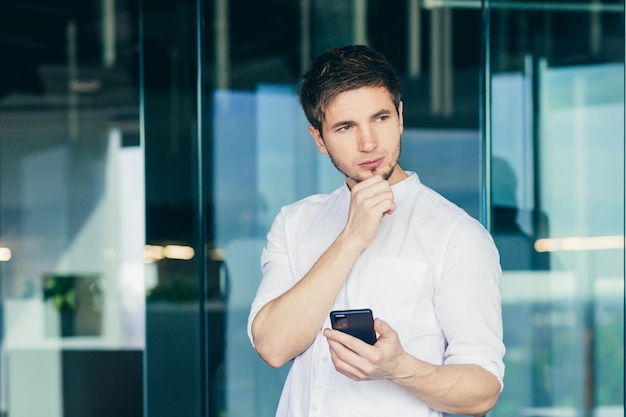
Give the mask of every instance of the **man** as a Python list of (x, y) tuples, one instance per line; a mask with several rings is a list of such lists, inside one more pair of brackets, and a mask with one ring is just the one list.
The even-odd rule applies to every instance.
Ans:
[[(274, 221), (262, 257), (263, 278), (251, 308), (247, 333), (260, 356), (271, 366), (278, 367), (293, 360), (278, 407), (277, 416), (433, 416), (448, 413), (482, 416), (494, 406), (501, 390), (504, 370), (500, 297), (500, 270), (498, 253), (489, 234), (475, 219), (421, 183), (416, 173), (403, 170), (398, 163), (403, 122), (398, 76), (384, 57), (366, 46), (348, 46), (327, 51), (314, 60), (300, 87), (300, 102), (310, 124), (309, 131), (318, 148), (345, 175), (345, 185), (330, 194), (312, 196), (283, 208)], [(331, 310), (370, 308), (376, 317), (374, 326), (379, 338), (373, 346), (338, 330), (330, 330), (328, 315)]]

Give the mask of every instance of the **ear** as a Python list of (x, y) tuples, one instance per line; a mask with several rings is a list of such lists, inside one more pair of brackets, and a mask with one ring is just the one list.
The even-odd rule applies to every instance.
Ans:
[(399, 122), (400, 134), (404, 133), (403, 132), (403, 102), (401, 101), (398, 106)]
[(317, 129), (311, 125), (309, 125), (308, 130), (320, 152), (323, 154), (328, 155), (328, 151), (326, 147), (323, 139), (318, 129)]

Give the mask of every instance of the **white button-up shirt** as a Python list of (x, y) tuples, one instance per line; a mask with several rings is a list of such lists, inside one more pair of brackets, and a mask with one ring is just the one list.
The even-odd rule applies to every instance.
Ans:
[[(408, 178), (392, 186), (397, 207), (393, 214), (383, 218), (374, 241), (359, 257), (335, 300), (333, 310), (367, 308), (395, 329), (405, 350), (417, 358), (435, 364), (476, 364), (493, 373), (501, 383), (504, 375), (500, 287), (501, 272), (498, 253), (490, 235), (478, 222), (458, 207), (421, 183), (417, 175), (409, 171)], [(388, 380), (354, 381), (336, 371), (330, 358), (329, 345), (321, 330), (312, 345), (294, 360), (283, 389), (276, 416), (282, 417), (321, 416), (366, 416), (422, 417), (442, 415)], [(315, 195), (283, 208), (273, 223), (262, 256), (263, 279), (251, 308), (248, 325), (248, 333), (251, 340), (251, 324), (259, 310), (267, 303), (292, 287), (303, 277), (343, 229), (347, 221), (350, 199), (350, 190), (345, 185), (331, 194)], [(328, 318), (323, 327), (330, 327)]]

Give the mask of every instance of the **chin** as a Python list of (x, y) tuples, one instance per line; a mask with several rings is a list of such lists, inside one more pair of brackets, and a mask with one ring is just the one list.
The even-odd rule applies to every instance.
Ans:
[(344, 173), (348, 178), (352, 179), (355, 183), (359, 183), (363, 181), (376, 175), (380, 175), (384, 180), (389, 180), (393, 173), (396, 166), (389, 168), (389, 170), (385, 171), (379, 171), (378, 169), (373, 171), (369, 171), (369, 174), (358, 174), (348, 175)]
[(386, 171), (382, 172), (380, 172), (376, 171), (371, 174), (376, 175), (381, 175), (384, 180), (388, 180), (392, 175), (394, 171), (395, 167), (395, 165)]

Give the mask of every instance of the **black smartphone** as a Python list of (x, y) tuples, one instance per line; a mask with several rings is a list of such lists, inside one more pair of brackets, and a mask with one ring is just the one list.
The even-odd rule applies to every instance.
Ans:
[(331, 311), (330, 316), (331, 325), (333, 329), (339, 330), (358, 338), (369, 344), (373, 345), (377, 339), (374, 327), (373, 315), (371, 309), (357, 309), (351, 310)]

